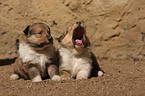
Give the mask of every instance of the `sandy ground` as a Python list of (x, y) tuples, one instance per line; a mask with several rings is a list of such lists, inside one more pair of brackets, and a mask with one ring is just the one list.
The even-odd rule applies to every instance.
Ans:
[(144, 67), (145, 61), (143, 60), (134, 60), (130, 59), (122, 60), (114, 60), (108, 59), (110, 60), (103, 59), (99, 59), (99, 64), (105, 73), (103, 77), (94, 77), (90, 79), (82, 80), (78, 80), (74, 79), (62, 81), (53, 81), (49, 79), (43, 81), (39, 83), (33, 83), (29, 80), (25, 80), (23, 79), (11, 81), (10, 82), (9, 78), (13, 71), (14, 64), (8, 65), (0, 66), (0, 78), (0, 96), (144, 96), (145, 92), (145, 65)]

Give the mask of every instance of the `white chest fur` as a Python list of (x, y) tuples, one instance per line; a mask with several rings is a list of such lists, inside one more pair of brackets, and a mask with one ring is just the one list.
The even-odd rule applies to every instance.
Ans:
[(59, 50), (60, 54), (60, 70), (68, 70), (72, 73), (71, 74), (72, 77), (76, 75), (78, 72), (83, 70), (84, 71), (89, 73), (89, 71), (90, 71), (92, 67), (91, 65), (92, 61), (90, 57), (91, 56), (89, 50), (87, 49), (80, 50), (78, 51), (75, 49), (61, 47)]
[(47, 63), (52, 62), (48, 59), (50, 58), (49, 55), (49, 53), (51, 57), (51, 55), (48, 51), (48, 57), (47, 55), (38, 53), (33, 50), (32, 49), (29, 45), (25, 43), (21, 43), (19, 46), (19, 51), (20, 57), (22, 60), (22, 62), (28, 62), (34, 64), (39, 64), (41, 67), (41, 69), (45, 68), (45, 63)]

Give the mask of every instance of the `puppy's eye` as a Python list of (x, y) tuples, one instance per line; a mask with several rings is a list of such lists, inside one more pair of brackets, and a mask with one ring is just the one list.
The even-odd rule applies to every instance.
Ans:
[(37, 33), (33, 34), (38, 38), (40, 38), (42, 34), (42, 32)]
[(37, 34), (41, 35), (43, 33), (41, 32), (37, 33)]

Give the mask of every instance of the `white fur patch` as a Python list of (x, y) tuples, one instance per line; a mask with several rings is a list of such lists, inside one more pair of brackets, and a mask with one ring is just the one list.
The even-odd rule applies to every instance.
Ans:
[(61, 80), (60, 76), (56, 75), (54, 75), (51, 79), (55, 81), (60, 81)]
[(50, 53), (54, 52), (53, 50), (55, 49), (49, 48), (52, 49), (51, 52), (48, 50), (48, 51), (47, 55), (38, 53), (33, 50), (32, 49), (29, 45), (25, 43), (21, 43), (19, 46), (19, 50), (20, 58), (21, 58), (23, 62), (28, 62), (34, 64), (39, 64), (41, 67), (42, 72), (45, 68), (45, 63), (49, 63), (52, 62), (48, 59), (51, 58), (48, 56), (52, 56), (54, 55)]
[[(82, 49), (78, 50), (74, 49), (61, 47), (59, 50), (60, 54), (60, 70), (69, 70), (71, 73), (71, 77), (73, 77), (77, 75), (77, 74), (79, 75), (78, 78), (79, 79), (83, 79), (88, 78), (88, 77), (90, 74), (90, 72), (92, 68), (91, 63), (92, 63), (91, 56), (91, 55), (88, 49)], [(77, 73), (81, 72), (80, 74)]]
[(19, 76), (16, 74), (12, 74), (10, 78), (10, 80), (15, 80), (19, 79)]
[(103, 76), (104, 73), (102, 71), (98, 71), (98, 76)]
[(32, 82), (41, 82), (42, 80), (40, 75), (36, 76), (36, 77), (32, 79)]

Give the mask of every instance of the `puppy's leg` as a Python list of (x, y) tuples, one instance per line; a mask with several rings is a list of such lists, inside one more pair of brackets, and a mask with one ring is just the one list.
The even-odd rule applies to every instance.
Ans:
[(86, 79), (90, 76), (91, 68), (89, 65), (88, 63), (88, 65), (81, 69), (78, 73), (76, 79)]
[(36, 67), (32, 67), (28, 69), (28, 73), (33, 83), (34, 82), (38, 82), (42, 81), (41, 74), (40, 76), (40, 72)]
[(60, 78), (57, 66), (55, 65), (49, 65), (48, 68), (48, 73), (51, 79), (57, 81), (61, 80), (60, 79)]
[(89, 76), (89, 72), (83, 71), (79, 71), (77, 75), (76, 79), (87, 79)]
[(18, 56), (15, 62), (14, 71), (14, 73), (10, 76), (10, 80), (16, 80), (20, 78), (18, 74), (20, 69), (20, 67), (19, 69), (20, 65), (22, 65), (21, 59), (18, 57), (20, 56)]
[(61, 70), (60, 72), (60, 76), (62, 80), (70, 79), (71, 77), (71, 75), (69, 71), (65, 70)]

